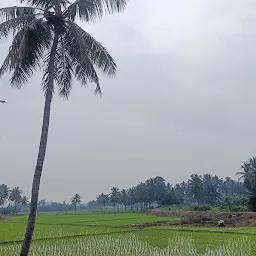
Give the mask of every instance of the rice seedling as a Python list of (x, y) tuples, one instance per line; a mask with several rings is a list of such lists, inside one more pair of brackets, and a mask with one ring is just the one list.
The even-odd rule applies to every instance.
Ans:
[[(201, 253), (197, 251), (197, 248), (192, 239), (178, 236), (169, 241), (168, 247), (162, 249), (151, 245), (138, 239), (135, 235), (121, 235), (123, 236), (115, 237), (107, 236), (87, 238), (71, 239), (65, 239), (41, 242), (34, 242), (32, 246), (30, 256), (46, 256), (50, 255), (59, 256), (71, 256), (75, 255), (78, 256), (82, 255), (91, 256), (185, 256), (253, 256), (253, 244), (247, 237), (243, 237), (236, 240), (226, 242), (225, 245), (221, 245), (217, 248), (212, 249), (208, 248), (206, 251)], [(19, 255), (20, 244), (16, 244), (14, 245), (0, 246), (0, 255), (11, 256)]]
[(223, 256), (221, 255), (230, 256), (240, 256), (255, 255), (253, 248), (253, 244), (248, 237), (242, 237), (238, 239), (240, 240), (227, 241), (225, 244), (221, 245), (215, 250), (208, 249), (205, 254), (205, 256)]

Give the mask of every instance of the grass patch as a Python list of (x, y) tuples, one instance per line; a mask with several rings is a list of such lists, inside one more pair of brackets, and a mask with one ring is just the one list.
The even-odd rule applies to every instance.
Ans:
[[(73, 255), (125, 255), (152, 255), (150, 254), (143, 254), (144, 251), (148, 253), (154, 251), (156, 256), (161, 255), (206, 255), (207, 249), (209, 252), (208, 256), (223, 255), (221, 256), (238, 255), (256, 255), (255, 243), (256, 243), (256, 228), (235, 228), (227, 227), (223, 228), (213, 227), (174, 226), (148, 227), (143, 229), (129, 228), (124, 226), (134, 224), (176, 220), (178, 218), (166, 217), (159, 217), (138, 213), (103, 214), (99, 213), (94, 214), (90, 213), (80, 213), (76, 214), (40, 214), (37, 219), (31, 255), (60, 255), (64, 256)], [(6, 222), (0, 222), (0, 242), (13, 241), (22, 240), (25, 231), (27, 216), (12, 217)], [(0, 245), (0, 255), (18, 255), (21, 242), (16, 244)], [(232, 246), (236, 247), (237, 241), (243, 241), (250, 245), (251, 254), (227, 254), (233, 252)], [(175, 253), (170, 250), (181, 250), (182, 253), (187, 253), (186, 248), (181, 248), (182, 243), (186, 244), (186, 247), (191, 248), (190, 254), (162, 254), (165, 253)], [(107, 254), (96, 254), (94, 246), (103, 246), (101, 250)], [(214, 231), (237, 232), (241, 234), (226, 234), (211, 232)], [(127, 254), (122, 254), (118, 248), (125, 248)], [(114, 246), (109, 248), (107, 244), (111, 242)], [(216, 254), (218, 249), (225, 254)], [(243, 244), (242, 249), (246, 250), (246, 244)], [(225, 251), (225, 248), (229, 248), (229, 252)], [(111, 250), (114, 254), (108, 254)], [(167, 230), (173, 228), (177, 230)], [(131, 231), (135, 233), (126, 233)], [(43, 242), (39, 239), (45, 239)], [(173, 244), (177, 242), (177, 246)], [(137, 251), (133, 251), (134, 247)], [(131, 250), (128, 249), (130, 245)], [(70, 253), (74, 250), (73, 254)]]

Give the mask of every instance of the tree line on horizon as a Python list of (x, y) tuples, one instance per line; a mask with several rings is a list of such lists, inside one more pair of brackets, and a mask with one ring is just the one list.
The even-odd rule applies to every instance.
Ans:
[[(38, 211), (44, 212), (51, 211), (91, 210), (95, 209), (134, 210), (146, 210), (152, 208), (167, 206), (194, 206), (190, 209), (199, 210), (206, 210), (215, 207), (236, 211), (247, 210), (256, 211), (256, 157), (252, 157), (241, 165), (241, 171), (236, 174), (241, 176), (237, 181), (229, 177), (223, 178), (215, 175), (207, 174), (200, 175), (196, 174), (192, 174), (187, 181), (183, 181), (174, 185), (171, 184), (162, 177), (158, 176), (151, 178), (132, 187), (127, 189), (121, 189), (117, 187), (112, 187), (109, 194), (100, 193), (95, 200), (83, 204), (81, 194), (75, 193), (68, 203), (50, 202), (43, 200), (38, 200)], [(19, 187), (11, 188), (4, 184), (0, 185), (0, 213), (4, 214), (17, 213), (29, 205), (27, 197), (22, 195), (22, 191)]]
[(100, 193), (95, 200), (88, 202), (87, 209), (105, 209), (110, 208), (119, 209), (142, 210), (157, 207), (176, 205), (205, 205), (216, 206), (225, 205), (230, 208), (234, 206), (245, 205), (246, 203), (246, 191), (243, 182), (234, 180), (229, 177), (221, 178), (215, 175), (207, 174), (200, 175), (196, 174), (192, 174), (188, 180), (177, 184), (173, 185), (165, 181), (163, 177), (158, 176), (154, 178), (151, 178), (128, 189), (120, 189), (116, 187), (111, 188), (111, 192), (108, 194)]
[[(8, 215), (13, 214), (18, 214), (22, 212), (24, 213), (28, 211), (30, 205), (29, 200), (27, 196), (23, 195), (23, 191), (18, 187), (11, 188), (4, 184), (0, 184), (0, 214)], [(43, 212), (60, 211), (71, 211), (79, 209), (87, 209), (82, 203), (82, 197), (77, 193), (73, 195), (73, 196), (67, 204), (65, 200), (63, 203), (53, 202), (48, 202), (44, 199), (38, 200), (38, 207), (39, 211)]]
[(206, 210), (211, 207), (216, 207), (240, 211), (245, 210), (256, 211), (256, 157), (251, 157), (241, 165), (241, 171), (236, 173), (239, 177), (238, 181), (234, 180), (229, 177), (221, 178), (215, 175), (207, 174), (200, 175), (196, 174), (192, 174), (188, 180), (174, 185), (166, 182), (164, 178), (158, 176), (147, 180), (145, 182), (141, 182), (137, 185), (128, 189), (120, 189), (116, 187), (111, 188), (111, 192), (108, 194), (100, 193), (95, 200), (88, 202), (88, 209), (125, 208), (145, 210), (149, 208), (175, 205), (182, 206), (194, 206), (193, 209), (204, 209)]
[[(147, 209), (159, 207), (176, 205), (177, 206), (186, 206), (193, 205), (196, 209), (200, 210), (200, 205), (204, 205), (203, 209), (207, 209), (207, 206), (224, 206), (231, 209), (232, 207), (245, 206), (247, 202), (247, 193), (243, 182), (234, 180), (229, 177), (221, 178), (215, 175), (207, 174), (200, 175), (196, 174), (192, 174), (188, 180), (177, 184), (173, 185), (168, 182), (162, 177), (158, 176), (147, 180), (127, 189), (120, 189), (116, 187), (111, 188), (110, 193), (106, 194), (102, 193), (97, 196), (96, 200), (89, 201), (88, 203), (83, 203), (81, 195), (77, 193), (73, 195), (71, 199), (62, 203), (58, 202), (48, 202), (44, 199), (38, 201), (38, 211), (43, 212), (62, 211), (103, 209), (124, 210), (138, 210), (142, 211)], [(26, 196), (22, 196), (22, 190), (18, 187), (11, 189), (3, 183), (0, 187), (0, 205), (2, 214), (16, 213), (29, 210), (25, 206), (29, 206), (28, 199)]]

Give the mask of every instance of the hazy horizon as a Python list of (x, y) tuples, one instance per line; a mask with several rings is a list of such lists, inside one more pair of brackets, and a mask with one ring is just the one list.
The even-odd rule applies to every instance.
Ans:
[[(162, 176), (169, 182), (174, 184), (186, 179), (193, 173), (208, 173), (235, 178), (235, 174), (240, 168), (241, 163), (255, 154), (256, 146), (253, 140), (256, 128), (254, 117), (256, 85), (256, 53), (254, 44), (256, 37), (256, 1), (248, 0), (175, 1), (165, 0), (155, 1), (151, 0), (131, 1), (124, 13), (106, 17), (99, 23), (81, 25), (108, 49), (118, 64), (118, 73), (115, 79), (100, 78), (104, 97), (95, 97), (93, 93), (94, 85), (82, 89), (75, 80), (69, 101), (64, 101), (55, 96), (53, 101), (48, 145), (40, 192), (40, 197), (52, 201), (67, 201), (75, 193), (81, 194), (84, 201), (94, 199), (99, 192), (107, 193), (112, 186), (127, 188), (151, 177)], [(42, 74), (38, 72), (22, 90), (16, 91), (10, 87), (8, 75), (1, 79), (0, 100), (5, 100), (9, 103), (0, 106), (1, 125), (0, 134), (1, 182), (13, 187), (20, 186), (26, 195), (30, 196), (31, 184), (38, 150), (44, 100), (40, 82)], [(10, 40), (2, 43), (0, 51), (2, 62), (10, 44)], [(16, 4), (14, 0), (1, 0), (0, 7)]]

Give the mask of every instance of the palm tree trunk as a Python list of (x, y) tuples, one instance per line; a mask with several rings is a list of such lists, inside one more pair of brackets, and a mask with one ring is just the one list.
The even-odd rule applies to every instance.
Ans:
[(54, 82), (54, 64), (55, 58), (58, 42), (58, 35), (56, 34), (54, 38), (50, 55), (48, 70), (49, 79), (48, 82), (48, 88), (46, 92), (43, 119), (42, 129), (38, 155), (32, 186), (31, 201), (30, 210), (28, 219), (26, 231), (21, 251), (20, 256), (27, 256), (29, 252), (35, 225), (37, 207), (41, 176), (45, 157), (47, 144), (50, 116), (51, 104), (53, 92)]

